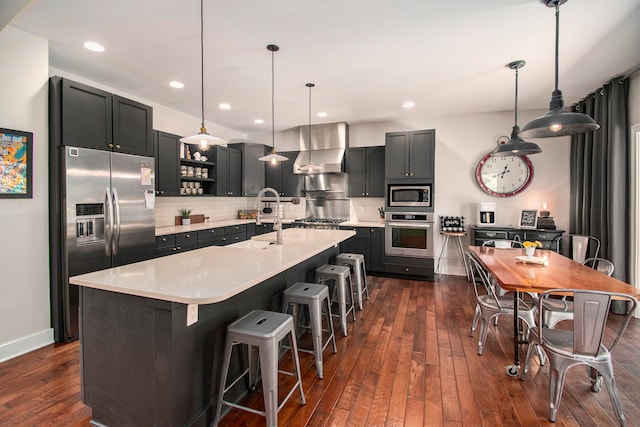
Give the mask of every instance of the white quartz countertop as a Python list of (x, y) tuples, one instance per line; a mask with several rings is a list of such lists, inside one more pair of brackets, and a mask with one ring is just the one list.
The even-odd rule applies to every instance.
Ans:
[(347, 221), (339, 224), (342, 227), (377, 227), (384, 228), (384, 222), (382, 221)]
[[(70, 283), (81, 286), (132, 295), (188, 304), (208, 304), (223, 301), (302, 262), (347, 239), (356, 233), (351, 230), (324, 230), (291, 228), (283, 230), (283, 245), (273, 244), (261, 249), (213, 246), (127, 265), (71, 277)], [(276, 242), (276, 232), (254, 236), (253, 240)]]

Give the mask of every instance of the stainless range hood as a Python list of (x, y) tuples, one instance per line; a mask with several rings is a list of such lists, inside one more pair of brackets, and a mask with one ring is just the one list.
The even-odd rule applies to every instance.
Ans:
[[(345, 151), (348, 146), (348, 125), (345, 121), (336, 123), (311, 125), (311, 132), (309, 132), (309, 125), (300, 126), (300, 152), (294, 163), (294, 173), (299, 174), (315, 174), (344, 172), (343, 163)], [(301, 170), (302, 167), (309, 164), (317, 165), (318, 167), (311, 171), (307, 171)]]

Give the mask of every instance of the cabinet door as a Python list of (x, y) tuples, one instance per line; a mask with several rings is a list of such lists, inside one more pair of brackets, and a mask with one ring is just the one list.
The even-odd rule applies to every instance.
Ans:
[(347, 151), (346, 165), (348, 181), (348, 197), (365, 197), (367, 192), (366, 179), (367, 181), (367, 170), (366, 166), (367, 160), (366, 148), (352, 148)]
[(287, 161), (281, 162), (282, 166), (282, 185), (284, 196), (291, 197), (300, 197), (302, 194), (304, 183), (304, 174), (294, 174), (293, 170), (293, 166), (299, 152), (296, 151), (292, 152), (280, 153), (289, 159)]
[(228, 196), (229, 190), (229, 149), (226, 147), (216, 146), (215, 148), (216, 162), (216, 196)]
[(264, 145), (259, 145), (245, 144), (243, 148), (243, 159), (242, 157), (243, 172), (242, 184), (243, 190), (243, 196), (248, 197), (255, 197), (261, 189), (265, 187), (265, 162), (259, 160), (264, 154)]
[(385, 253), (384, 240), (384, 227), (380, 227), (371, 229), (370, 250), (370, 270), (372, 271), (383, 272), (384, 270)]
[[(61, 86), (62, 94), (62, 145), (97, 149), (104, 150), (109, 150), (112, 143), (112, 95), (107, 92), (62, 78)], [(55, 79), (52, 79), (52, 84), (57, 84)]]
[(179, 136), (159, 131), (154, 131), (154, 136), (156, 167), (156, 191), (159, 196), (179, 196), (179, 176), (180, 172), (179, 155)]
[(367, 197), (385, 197), (385, 149), (384, 145), (379, 147), (369, 147), (366, 149), (367, 183)]
[(411, 179), (434, 178), (434, 163), (435, 141), (435, 132), (432, 130), (419, 131), (411, 132), (408, 158), (409, 164), (409, 174)]
[(408, 177), (408, 165), (407, 161), (408, 141), (409, 136), (408, 132), (395, 132), (391, 133), (387, 133), (385, 139), (385, 145), (386, 149), (385, 158), (385, 168), (386, 178), (391, 179), (402, 179)]
[(129, 154), (153, 157), (152, 132), (152, 107), (127, 99), (113, 94), (113, 150)]
[(229, 164), (228, 168), (229, 172), (229, 191), (228, 195), (231, 196), (238, 197), (242, 196), (242, 155), (241, 151), (237, 149), (229, 148)]

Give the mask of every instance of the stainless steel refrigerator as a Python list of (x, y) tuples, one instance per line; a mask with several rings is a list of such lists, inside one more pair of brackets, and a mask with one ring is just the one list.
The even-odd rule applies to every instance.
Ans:
[(155, 244), (155, 179), (153, 158), (67, 146), (64, 150), (61, 179), (64, 191), (60, 192), (61, 225), (66, 224), (66, 233), (60, 233), (63, 241), (60, 255), (62, 282), (56, 291), (62, 293), (53, 299), (59, 302), (60, 309), (54, 314), (62, 318), (53, 320), (54, 326), (64, 330), (56, 332), (56, 341), (69, 341), (78, 338), (78, 320), (79, 290), (77, 286), (68, 284), (68, 278), (76, 275), (140, 261), (152, 258)]

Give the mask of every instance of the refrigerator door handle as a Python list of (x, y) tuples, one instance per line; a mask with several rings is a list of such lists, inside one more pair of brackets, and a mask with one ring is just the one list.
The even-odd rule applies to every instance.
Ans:
[(104, 205), (106, 212), (105, 237), (105, 256), (111, 256), (111, 249), (113, 234), (113, 206), (111, 200), (111, 196), (110, 189), (106, 186), (105, 191)]
[(112, 189), (113, 196), (114, 216), (114, 236), (112, 246), (112, 251), (113, 255), (117, 255), (118, 250), (119, 246), (120, 233), (121, 229), (121, 224), (120, 205), (117, 190), (114, 186)]

